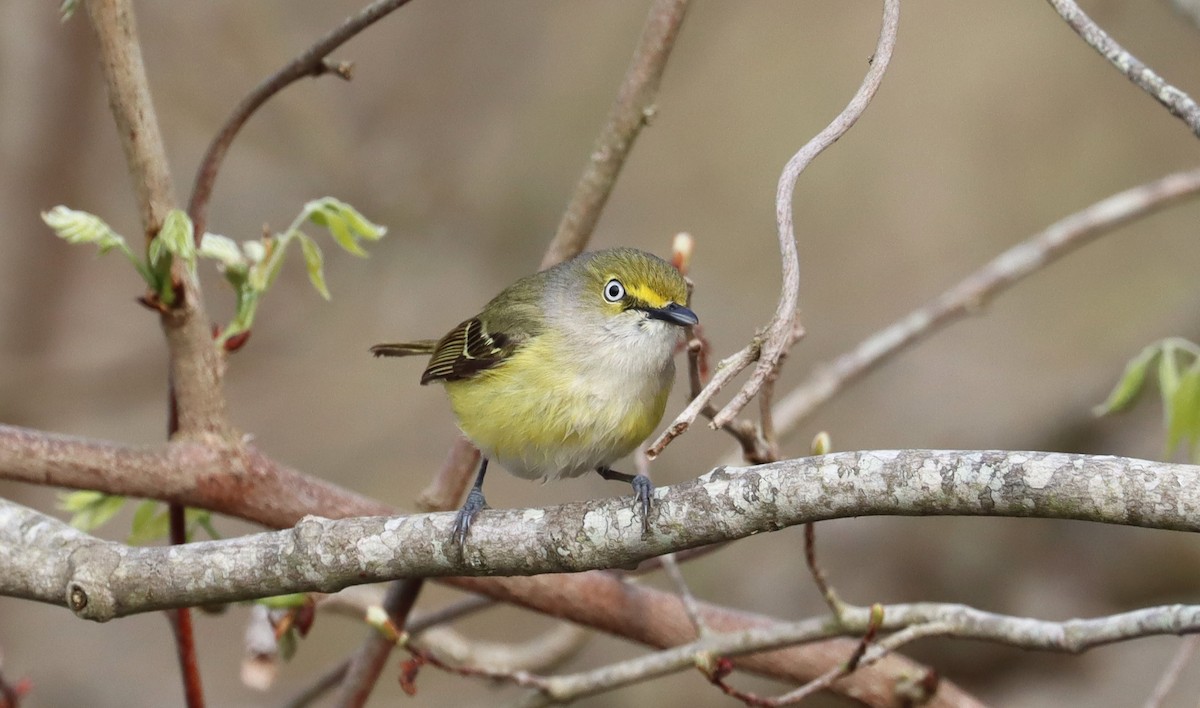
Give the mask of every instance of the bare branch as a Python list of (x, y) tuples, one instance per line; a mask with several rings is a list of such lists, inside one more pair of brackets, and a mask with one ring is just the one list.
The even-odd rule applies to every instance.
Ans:
[(1132, 82), (1168, 109), (1170, 113), (1184, 121), (1195, 135), (1200, 136), (1200, 107), (1189, 95), (1170, 84), (1122, 47), (1101, 28), (1072, 0), (1049, 0), (1052, 7), (1083, 40), (1105, 58)]
[(236, 106), (206, 150), (198, 168), (188, 209), (195, 226), (195, 233), (197, 240), (203, 235), (206, 224), (207, 209), (217, 174), (224, 157), (237, 133), (255, 111), (274, 95), (292, 83), (307, 76), (319, 76), (326, 73), (333, 73), (344, 79), (350, 79), (350, 68), (344, 63), (334, 63), (326, 60), (330, 53), (375, 22), (408, 2), (408, 0), (376, 0), (358, 13), (348, 18), (301, 54), (259, 84)]
[(653, 105), (667, 60), (679, 32), (689, 0), (654, 0), (632, 60), (604, 126), (593, 147), (589, 162), (574, 191), (570, 202), (541, 264), (543, 269), (573, 257), (583, 250), (591, 235), (635, 140), (644, 125), (648, 123), (655, 110)]
[(1009, 249), (931, 301), (869, 337), (845, 354), (830, 362), (818, 366), (809, 378), (782, 398), (775, 407), (776, 425), (781, 435), (794, 428), (844, 387), (878, 367), (892, 356), (956, 319), (976, 312), (993, 297), (1065, 255), (1123, 224), (1144, 217), (1180, 200), (1200, 194), (1200, 168), (1176, 173), (1113, 195), (1065, 218)]
[(694, 399), (647, 451), (653, 459), (674, 438), (686, 430), (718, 391), (754, 360), (758, 362), (750, 378), (729, 403), (718, 412), (710, 425), (719, 429), (734, 419), (760, 389), (777, 368), (780, 360), (799, 334), (797, 319), (799, 288), (799, 265), (793, 224), (792, 201), (797, 178), (811, 161), (848, 131), (863, 113), (880, 85), (894, 49), (899, 17), (899, 0), (885, 0), (881, 30), (869, 70), (855, 95), (839, 115), (824, 129), (800, 149), (787, 163), (780, 178), (776, 200), (776, 212), (783, 273), (782, 293), (774, 316), (761, 335), (745, 348), (722, 362), (713, 378), (698, 397)]
[(330, 518), (393, 512), (391, 507), (319, 479), (308, 477), (275, 462), (251, 446), (237, 447), (210, 446), (192, 442), (177, 442), (151, 447), (124, 446), (107, 442), (53, 434), (0, 424), (0, 478), (37, 484), (80, 489), (97, 489), (108, 493), (149, 498), (217, 511), (273, 527), (287, 527), (315, 509)]
[(516, 642), (502, 642), (473, 639), (468, 640), (451, 628), (445, 627), (434, 628), (411, 640), (408, 646), (435, 653), (441, 658), (450, 660), (457, 664), (484, 668), (496, 672), (545, 671), (561, 664), (576, 655), (592, 635), (589, 631), (571, 623), (559, 623), (540, 635), (529, 640)]
[[(386, 506), (323, 481), (297, 473), (249, 448), (236, 454), (223, 448), (214, 451), (193, 443), (175, 443), (160, 449), (129, 448), (0, 425), (0, 475), (37, 483), (86, 487), (88, 482), (105, 491), (167, 500), (226, 513), (277, 528), (292, 526), (309, 510), (329, 517), (393, 513)], [(695, 634), (676, 596), (641, 585), (628, 585), (618, 573), (590, 573), (522, 578), (447, 578), (441, 582), (652, 646), (664, 647), (686, 642)], [(794, 683), (809, 681), (845, 657), (854, 643), (835, 639), (813, 645), (746, 657), (737, 662), (740, 669)], [(858, 673), (836, 687), (871, 705), (894, 705), (898, 683), (906, 676), (925, 674), (927, 669), (896, 655), (866, 673)], [(723, 632), (754, 626), (770, 626), (778, 619), (700, 602), (705, 624)], [(951, 682), (943, 682), (931, 706), (958, 705), (971, 699)]]
[(326, 592), (350, 585), (407, 577), (539, 574), (630, 566), (646, 558), (816, 520), (878, 514), (1029, 516), (1086, 520), (1165, 529), (1200, 531), (1200, 467), (1111, 457), (1032, 452), (906, 450), (838, 453), (746, 468), (719, 468), (691, 482), (658, 490), (651, 533), (645, 534), (625, 498), (596, 500), (540, 509), (488, 510), (480, 514), (465, 554), (450, 552), (453, 513), (395, 517), (365, 517), (337, 520), (307, 517), (293, 529), (171, 548), (142, 548), (101, 541), (18, 505), (0, 502), (0, 559), (8, 570), (0, 580), (0, 594), (70, 606), (81, 617), (101, 621), (138, 612), (315, 590)]

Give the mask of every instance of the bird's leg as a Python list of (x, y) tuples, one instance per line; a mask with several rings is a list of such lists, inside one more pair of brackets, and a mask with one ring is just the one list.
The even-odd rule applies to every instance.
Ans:
[(461, 550), (465, 545), (466, 537), (473, 521), (479, 512), (487, 506), (482, 490), (482, 486), (488, 464), (488, 459), (483, 457), (475, 481), (464, 503), (456, 515), (452, 537), (457, 543)]
[(607, 480), (623, 481), (630, 484), (634, 491), (636, 503), (640, 503), (642, 511), (642, 523), (644, 532), (649, 532), (649, 516), (654, 486), (648, 477), (642, 474), (632, 475), (615, 471), (607, 467), (600, 467), (595, 470), (602, 477)]

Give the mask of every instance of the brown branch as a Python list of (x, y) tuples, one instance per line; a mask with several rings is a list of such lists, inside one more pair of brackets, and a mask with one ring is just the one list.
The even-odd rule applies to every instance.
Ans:
[(1151, 214), (1180, 200), (1200, 195), (1200, 168), (1171, 174), (1157, 180), (1115, 194), (1063, 219), (1004, 252), (931, 301), (864, 340), (853, 349), (832, 361), (815, 367), (814, 373), (779, 401), (775, 408), (776, 425), (781, 435), (793, 429), (843, 388), (878, 367), (897, 353), (959, 318), (978, 312), (990, 299), (1053, 262), (1119, 226)]
[(1189, 95), (1167, 82), (1146, 65), (1127, 51), (1094, 22), (1073, 0), (1049, 0), (1052, 7), (1085, 42), (1106, 59), (1132, 82), (1168, 109), (1171, 114), (1181, 119), (1196, 136), (1200, 137), (1200, 106)]
[(330, 53), (375, 22), (410, 0), (376, 0), (358, 13), (348, 18), (290, 62), (256, 86), (234, 109), (207, 148), (197, 171), (187, 212), (195, 225), (195, 236), (197, 240), (202, 237), (206, 224), (207, 210), (217, 174), (225, 155), (238, 132), (256, 110), (277, 93), (292, 83), (307, 76), (319, 76), (330, 72), (348, 79), (349, 70), (345, 65), (327, 62), (326, 58)]
[[(137, 198), (143, 228), (147, 243), (157, 235), (168, 212), (175, 202), (170, 174), (142, 60), (133, 11), (128, 0), (96, 0), (85, 3), (100, 44), (100, 58), (108, 90), (110, 107), (120, 136)], [(232, 436), (220, 384), (222, 364), (212, 341), (209, 323), (204, 311), (199, 286), (177, 262), (173, 271), (181, 296), (174, 307), (162, 313), (162, 324), (170, 354), (171, 381), (179, 401), (179, 429), (184, 436)]]
[(570, 202), (541, 264), (543, 269), (573, 257), (583, 250), (591, 235), (635, 140), (644, 125), (648, 123), (655, 110), (653, 105), (664, 70), (687, 9), (688, 0), (654, 0), (632, 60), (602, 130), (593, 147), (589, 162), (574, 191)]
[[(176, 443), (160, 448), (131, 448), (0, 425), (0, 477), (41, 484), (98, 489), (109, 492), (172, 501), (225, 513), (276, 528), (290, 527), (310, 512), (331, 518), (391, 513), (385, 505), (279, 465), (251, 449), (214, 451), (194, 443)], [(694, 632), (675, 595), (625, 582), (615, 573), (593, 572), (525, 578), (447, 578), (451, 585), (657, 647), (671, 646), (689, 641)], [(744, 658), (738, 664), (744, 670), (798, 683), (809, 681), (845, 657), (853, 643), (835, 640)], [(902, 676), (920, 674), (926, 670), (901, 657), (891, 657), (874, 671), (857, 674), (838, 686), (839, 692), (851, 692), (870, 705), (893, 705), (895, 684)], [(705, 625), (720, 631), (775, 623), (773, 618), (701, 603)], [(953, 685), (945, 682), (931, 706), (963, 705), (969, 698)]]
[(648, 453), (652, 458), (693, 423), (700, 412), (723, 387), (752, 362), (757, 364), (749, 380), (717, 414), (711, 422), (712, 428), (720, 428), (731, 422), (776, 371), (782, 358), (801, 332), (797, 325), (799, 286), (799, 266), (792, 214), (794, 189), (800, 174), (813, 159), (847, 132), (863, 113), (880, 85), (894, 49), (899, 17), (899, 0), (885, 0), (880, 33), (870, 67), (854, 97), (834, 120), (799, 150), (787, 163), (780, 177), (776, 199), (776, 213), (783, 274), (783, 287), (775, 314), (762, 333), (744, 349), (723, 361), (716, 374), (698, 397), (694, 399), (649, 448)]

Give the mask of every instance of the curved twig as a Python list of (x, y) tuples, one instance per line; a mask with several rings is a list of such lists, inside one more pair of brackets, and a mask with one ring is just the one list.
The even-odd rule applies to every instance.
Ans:
[(237, 133), (255, 111), (274, 95), (290, 84), (304, 77), (333, 73), (347, 79), (349, 72), (345, 65), (328, 63), (325, 58), (337, 48), (372, 24), (410, 0), (377, 0), (347, 19), (286, 65), (259, 84), (236, 106), (207, 148), (198, 168), (187, 212), (194, 223), (196, 240), (200, 240), (205, 230), (207, 209), (217, 174), (224, 157)]
[(839, 115), (824, 129), (801, 148), (787, 163), (780, 178), (776, 199), (776, 212), (783, 273), (783, 287), (775, 314), (761, 335), (740, 352), (724, 360), (711, 381), (648, 449), (647, 454), (652, 458), (661, 452), (669, 442), (687, 429), (704, 407), (718, 391), (752, 361), (758, 362), (749, 380), (717, 414), (710, 425), (719, 429), (734, 419), (776, 370), (780, 360), (799, 334), (797, 319), (799, 288), (799, 266), (792, 216), (792, 198), (798, 177), (811, 161), (848, 131), (863, 113), (880, 85), (894, 50), (899, 18), (899, 0), (885, 0), (880, 33), (870, 67), (855, 95)]

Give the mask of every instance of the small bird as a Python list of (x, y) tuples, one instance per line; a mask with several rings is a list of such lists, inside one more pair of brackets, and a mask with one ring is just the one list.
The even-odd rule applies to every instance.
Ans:
[(515, 475), (527, 479), (575, 477), (595, 469), (603, 478), (631, 483), (646, 526), (653, 487), (647, 476), (619, 473), (609, 466), (629, 453), (653, 432), (663, 415), (675, 372), (673, 355), (685, 327), (699, 323), (696, 314), (687, 307), (687, 285), (680, 272), (659, 257), (631, 248), (617, 248), (587, 253), (516, 281), (493, 298), (478, 315), (462, 322), (441, 339), (377, 345), (370, 349), (377, 356), (432, 355), (420, 383), (442, 382), (461, 430), (483, 456), (475, 482), (456, 518), (453, 537), (462, 548), (474, 518), (487, 505), (481, 488), (490, 458)]

